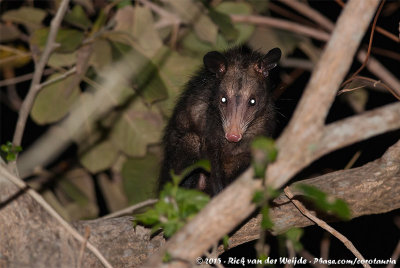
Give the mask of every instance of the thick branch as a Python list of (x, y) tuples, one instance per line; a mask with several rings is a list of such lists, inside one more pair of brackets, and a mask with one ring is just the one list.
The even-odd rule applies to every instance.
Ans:
[[(306, 184), (314, 186), (327, 193), (337, 198), (343, 199), (348, 205), (351, 211), (351, 218), (355, 218), (364, 215), (379, 214), (391, 211), (400, 208), (400, 140), (379, 159), (360, 167), (348, 170), (342, 170), (314, 178), (301, 181), (290, 186), (293, 190), (295, 184)], [(270, 210), (270, 217), (274, 223), (273, 234), (280, 234), (293, 227), (304, 227), (315, 224), (302, 215), (288, 199), (283, 193), (273, 201), (277, 205)], [(249, 221), (232, 236), (229, 241), (229, 248), (257, 239), (259, 236), (261, 218), (260, 216)], [(219, 247), (220, 253), (223, 251), (223, 247)], [(333, 220), (325, 215), (326, 220)], [(300, 195), (299, 191), (294, 194)]]
[(315, 145), (319, 143), (322, 137), (325, 118), (334, 99), (338, 88), (349, 68), (352, 61), (352, 55), (354, 55), (364, 33), (374, 13), (375, 8), (379, 2), (378, 0), (359, 1), (353, 0), (348, 3), (339, 18), (337, 24), (316, 68), (312, 75), (301, 100), (288, 126), (278, 140), (279, 152), (277, 161), (268, 168), (267, 174), (268, 182), (276, 187), (280, 187), (292, 176), (307, 165), (312, 162)]
[(324, 128), (324, 132), (318, 147), (313, 156), (316, 159), (321, 156), (331, 152), (335, 150), (369, 138), (380, 134), (400, 128), (400, 102), (396, 102), (364, 113), (359, 115), (348, 118), (329, 124)]

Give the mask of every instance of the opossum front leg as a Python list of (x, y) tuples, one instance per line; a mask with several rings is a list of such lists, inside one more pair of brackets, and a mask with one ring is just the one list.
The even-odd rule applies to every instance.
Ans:
[[(200, 158), (200, 154), (199, 150), (200, 146), (199, 139), (197, 135), (193, 133), (187, 133), (183, 135), (179, 135), (173, 131), (170, 136), (166, 144), (164, 160), (160, 177), (160, 187), (167, 182), (171, 180), (170, 171), (173, 170), (175, 174), (180, 174), (185, 168), (197, 162)], [(197, 183), (198, 185), (199, 176), (195, 173), (191, 173), (188, 177), (184, 178), (181, 184), (184, 188), (198, 188)]]
[(206, 193), (210, 195), (210, 196), (214, 196), (220, 192), (226, 186), (224, 182), (224, 176), (223, 171), (221, 165), (221, 161), (219, 157), (215, 155), (211, 157), (210, 156), (211, 167), (211, 171), (210, 176), (207, 182), (206, 189)]

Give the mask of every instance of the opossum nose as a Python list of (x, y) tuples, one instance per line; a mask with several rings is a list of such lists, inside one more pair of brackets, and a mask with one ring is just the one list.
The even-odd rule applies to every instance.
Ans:
[(238, 133), (226, 133), (225, 135), (226, 139), (230, 142), (238, 142), (242, 139), (242, 135)]

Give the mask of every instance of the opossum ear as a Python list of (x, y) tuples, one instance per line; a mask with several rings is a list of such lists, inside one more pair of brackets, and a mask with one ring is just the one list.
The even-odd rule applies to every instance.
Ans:
[(273, 48), (261, 59), (255, 67), (255, 70), (260, 73), (265, 77), (267, 77), (269, 73), (270, 70), (276, 67), (281, 57), (281, 50), (278, 48)]
[(211, 51), (213, 52), (209, 52), (204, 56), (203, 61), (206, 68), (208, 70), (213, 73), (215, 73), (217, 77), (221, 77), (226, 72), (227, 66), (226, 60), (224, 56), (220, 53), (216, 51)]

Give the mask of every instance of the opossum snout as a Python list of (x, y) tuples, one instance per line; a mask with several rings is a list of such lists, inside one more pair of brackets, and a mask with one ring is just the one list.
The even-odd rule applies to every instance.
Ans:
[(242, 139), (242, 135), (239, 133), (230, 132), (225, 134), (225, 138), (230, 142), (238, 142)]

